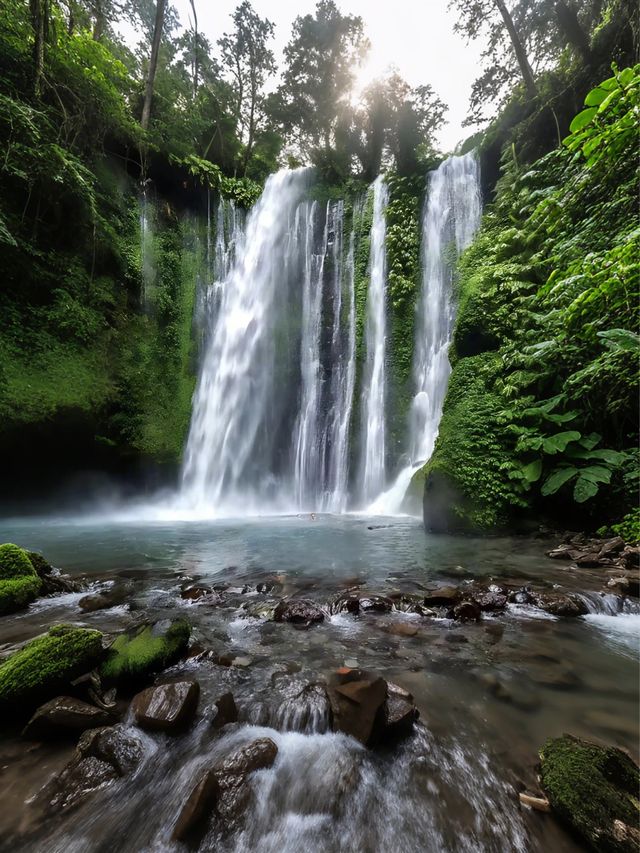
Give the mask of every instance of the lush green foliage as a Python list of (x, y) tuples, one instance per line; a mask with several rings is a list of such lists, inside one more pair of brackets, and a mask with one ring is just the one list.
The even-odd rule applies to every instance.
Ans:
[[(528, 168), (506, 162), (495, 205), (485, 216), (481, 233), (461, 261), (459, 317), (454, 340), (454, 371), (435, 455), (427, 469), (447, 472), (464, 498), (482, 506), (467, 516), (479, 526), (493, 526), (512, 517), (516, 508), (536, 508), (572, 520), (571, 498), (580, 505), (589, 501), (582, 523), (591, 515), (617, 520), (636, 502), (638, 479), (637, 428), (639, 235), (636, 216), (635, 134), (628, 132), (629, 114), (637, 100), (638, 70), (627, 69), (611, 78), (587, 96), (588, 104), (605, 91), (618, 93), (596, 114), (574, 124), (574, 132), (566, 141), (565, 149), (551, 152)], [(485, 352), (494, 353), (483, 379), (487, 390), (479, 395), (494, 403), (478, 434), (471, 422), (460, 423), (460, 397), (477, 394), (477, 378), (468, 368), (476, 354)], [(486, 435), (503, 447), (502, 464), (489, 473), (484, 466)], [(466, 446), (463, 469), (449, 432), (455, 427), (458, 441)]]
[(388, 349), (389, 357), (387, 411), (390, 449), (394, 456), (406, 447), (407, 417), (413, 393), (412, 368), (416, 303), (421, 281), (420, 248), (420, 215), (424, 194), (424, 178), (420, 176), (411, 178), (392, 173), (387, 176), (389, 191), (389, 201), (386, 212), (386, 243), (388, 278), (388, 308), (389, 322)]

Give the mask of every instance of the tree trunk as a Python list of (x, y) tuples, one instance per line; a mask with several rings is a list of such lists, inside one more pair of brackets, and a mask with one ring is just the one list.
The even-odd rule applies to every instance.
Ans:
[(194, 98), (197, 93), (198, 85), (199, 70), (198, 37), (198, 24), (195, 4), (195, 0), (190, 0), (190, 3), (193, 14), (194, 22), (194, 51), (193, 76)]
[(40, 97), (42, 92), (42, 81), (44, 70), (45, 40), (47, 27), (47, 15), (46, 0), (29, 0), (31, 22), (34, 36), (33, 53), (34, 83), (34, 93), (36, 97)]
[(575, 9), (563, 0), (556, 0), (555, 9), (558, 25), (568, 44), (574, 48), (578, 53), (587, 67), (591, 66), (592, 60), (592, 56), (588, 37), (581, 25)]
[(155, 77), (157, 68), (159, 51), (163, 28), (166, 5), (166, 0), (157, 0), (155, 21), (148, 72), (145, 89), (145, 93), (141, 119), (141, 125), (144, 130), (148, 129), (151, 111), (151, 105), (153, 94)]
[(100, 41), (105, 29), (105, 15), (104, 11), (103, 0), (95, 0), (94, 7), (95, 18), (93, 32), (93, 40)]
[(537, 96), (537, 89), (532, 69), (525, 50), (512, 18), (503, 0), (495, 0), (495, 3), (501, 15), (511, 41), (526, 89), (528, 96), (533, 99)]

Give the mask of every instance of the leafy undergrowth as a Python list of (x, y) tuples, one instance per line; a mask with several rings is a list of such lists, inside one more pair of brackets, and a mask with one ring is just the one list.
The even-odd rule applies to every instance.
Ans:
[(456, 495), (448, 525), (490, 530), (529, 512), (551, 515), (559, 523), (619, 522), (636, 504), (639, 469), (637, 447), (637, 394), (639, 345), (638, 286), (640, 270), (636, 208), (637, 175), (635, 118), (640, 77), (639, 68), (617, 72), (586, 96), (587, 109), (577, 116), (564, 146), (524, 168), (509, 160), (504, 165), (495, 203), (485, 214), (481, 231), (460, 262), (459, 312), (452, 350), (453, 372), (435, 453), (423, 472), (447, 477)]

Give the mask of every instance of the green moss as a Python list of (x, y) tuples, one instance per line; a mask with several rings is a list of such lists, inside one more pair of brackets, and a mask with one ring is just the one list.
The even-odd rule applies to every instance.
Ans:
[(36, 599), (41, 587), (41, 580), (37, 577), (26, 576), (7, 580), (0, 580), (0, 615), (5, 615), (20, 610)]
[(0, 665), (0, 708), (5, 713), (14, 715), (27, 713), (37, 704), (68, 688), (72, 680), (95, 667), (103, 657), (102, 634), (98, 631), (61, 625), (51, 628), (47, 634), (32, 641)]
[(35, 575), (35, 571), (29, 559), (27, 552), (15, 545), (10, 543), (0, 545), (0, 579), (4, 580)]
[(184, 620), (175, 620), (169, 624), (163, 623), (143, 626), (131, 632), (120, 635), (111, 646), (107, 659), (103, 664), (100, 671), (101, 676), (109, 681), (124, 682), (141, 680), (173, 663), (186, 648), (191, 632), (190, 625)]
[(594, 850), (606, 853), (630, 853), (638, 848), (632, 841), (621, 841), (614, 836), (613, 823), (616, 819), (637, 830), (640, 813), (638, 797), (640, 774), (638, 767), (625, 753), (614, 747), (603, 747), (567, 735), (546, 742), (540, 754), (542, 785), (556, 814)]
[(5, 615), (21, 609), (26, 606), (37, 597), (41, 584), (40, 578), (38, 577), (27, 552), (13, 544), (7, 543), (0, 546), (0, 615)]

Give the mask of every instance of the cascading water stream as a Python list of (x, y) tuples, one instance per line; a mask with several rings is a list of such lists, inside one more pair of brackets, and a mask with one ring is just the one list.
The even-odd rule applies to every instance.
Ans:
[(365, 330), (366, 358), (364, 369), (364, 386), (362, 417), (362, 444), (359, 495), (362, 503), (365, 507), (381, 492), (385, 482), (385, 365), (386, 343), (386, 254), (385, 250), (386, 228), (385, 213), (388, 200), (388, 188), (381, 175), (374, 183), (373, 219), (371, 233), (370, 266), (370, 276), (366, 308), (366, 326)]
[(286, 264), (284, 249), (295, 211), (307, 186), (307, 170), (281, 171), (268, 178), (263, 194), (248, 218), (245, 235), (238, 247), (236, 260), (222, 288), (215, 331), (210, 337), (194, 399), (192, 418), (187, 444), (182, 479), (182, 499), (194, 509), (219, 511), (223, 500), (229, 506), (243, 501), (242, 490), (270, 472), (266, 457), (259, 463), (261, 455), (266, 453), (265, 438), (273, 435), (275, 413), (271, 408), (275, 385), (276, 331), (279, 303), (278, 287)]
[(421, 293), (417, 307), (416, 334), (413, 361), (413, 374), (415, 393), (410, 409), (408, 450), (409, 464), (401, 470), (391, 488), (382, 494), (370, 507), (370, 511), (382, 514), (392, 514), (400, 511), (412, 477), (430, 458), (436, 441), (450, 370), (448, 352), (454, 327), (455, 307), (452, 290), (453, 274), (450, 246), (454, 244), (456, 257), (469, 245), (479, 225), (481, 214), (481, 200), (478, 162), (474, 152), (448, 158), (430, 175), (427, 202), (423, 215), (422, 232), (423, 275)]
[(325, 205), (303, 199), (309, 182), (307, 170), (283, 171), (268, 179), (263, 195), (249, 215), (244, 231), (233, 206), (221, 202), (216, 220), (214, 282), (207, 292), (205, 350), (196, 391), (182, 477), (181, 505), (198, 514), (242, 514), (264, 511), (344, 511), (347, 501), (350, 423), (355, 380), (354, 234), (350, 239), (350, 252), (344, 257), (344, 202), (332, 200)]

